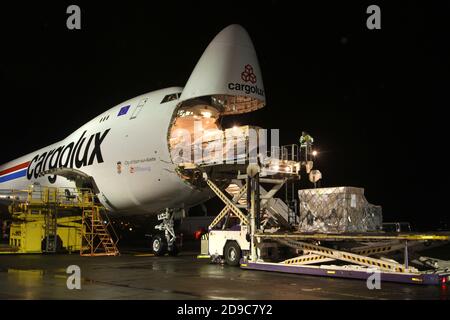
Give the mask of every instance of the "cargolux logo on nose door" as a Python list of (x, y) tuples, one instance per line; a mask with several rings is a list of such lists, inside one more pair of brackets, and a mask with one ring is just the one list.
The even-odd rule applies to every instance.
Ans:
[(238, 91), (242, 91), (246, 94), (256, 94), (261, 96), (264, 97), (264, 90), (257, 87), (259, 86), (255, 85), (251, 85), (256, 84), (257, 80), (257, 78), (255, 74), (254, 73), (253, 67), (249, 64), (245, 65), (244, 70), (241, 74), (241, 80), (242, 80), (247, 83), (249, 82), (252, 84), (237, 83), (239, 82), (234, 83), (232, 82), (228, 83), (228, 88), (229, 90)]
[(256, 76), (253, 71), (253, 67), (249, 64), (248, 64), (244, 67), (244, 71), (241, 74), (241, 79), (246, 82), (250, 82), (253, 84), (255, 84), (257, 80)]

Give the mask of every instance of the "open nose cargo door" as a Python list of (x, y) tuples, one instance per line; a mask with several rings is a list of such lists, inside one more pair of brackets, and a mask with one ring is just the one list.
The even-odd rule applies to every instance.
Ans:
[[(173, 117), (169, 133), (169, 148), (173, 162), (184, 168), (224, 163), (225, 159), (229, 161), (248, 157), (246, 148), (237, 148), (238, 143), (247, 141), (245, 134), (247, 127), (225, 130), (221, 126), (220, 118), (224, 116), (241, 114), (255, 111), (265, 106), (265, 95), (261, 72), (255, 50), (248, 33), (239, 25), (230, 25), (219, 33), (207, 47), (194, 69), (183, 90)], [(179, 174), (185, 180), (194, 181), (192, 170), (188, 172), (180, 170)], [(235, 155), (235, 144), (238, 151)]]
[(248, 113), (262, 108), (265, 104), (265, 95), (261, 72), (253, 44), (246, 30), (238, 25), (230, 25), (219, 33), (209, 45), (199, 60), (186, 85), (181, 95), (179, 108), (195, 106), (202, 102), (203, 109), (207, 106), (212, 107), (217, 110), (220, 115), (228, 115)]

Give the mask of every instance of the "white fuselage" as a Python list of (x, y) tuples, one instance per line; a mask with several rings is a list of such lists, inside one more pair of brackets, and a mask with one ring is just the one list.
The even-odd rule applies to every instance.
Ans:
[(66, 138), (56, 143), (28, 154), (15, 160), (0, 166), (0, 189), (25, 189), (34, 184), (64, 188), (75, 187), (75, 183), (60, 176), (38, 176), (39, 173), (52, 168), (63, 167), (75, 168), (92, 177), (100, 191), (98, 198), (106, 208), (113, 212), (130, 213), (155, 213), (167, 207), (174, 208), (188, 208), (208, 199), (212, 195), (206, 190), (199, 190), (183, 180), (175, 171), (168, 147), (168, 136), (172, 118), (178, 102), (178, 98), (167, 102), (161, 103), (167, 95), (182, 93), (182, 88), (174, 87), (148, 93), (129, 100), (110, 109), (88, 122)]

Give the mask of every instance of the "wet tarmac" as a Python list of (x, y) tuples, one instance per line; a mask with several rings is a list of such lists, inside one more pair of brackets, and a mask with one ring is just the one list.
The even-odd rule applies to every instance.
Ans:
[[(129, 252), (117, 257), (81, 257), (76, 254), (68, 255), (0, 255), (0, 299), (256, 299), (430, 299), (449, 299), (448, 287), (409, 285), (382, 282), (380, 290), (368, 290), (365, 281), (328, 278), (244, 270), (239, 268), (210, 264), (209, 260), (197, 259), (194, 253), (185, 253), (177, 257), (154, 257), (147, 253)], [(81, 290), (69, 290), (66, 283), (68, 275), (65, 270), (71, 265), (78, 265), (81, 270)]]

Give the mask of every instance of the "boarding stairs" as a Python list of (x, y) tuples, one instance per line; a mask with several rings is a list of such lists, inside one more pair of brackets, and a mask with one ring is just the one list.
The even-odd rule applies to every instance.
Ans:
[(117, 247), (118, 238), (106, 213), (106, 212), (102, 215), (98, 206), (94, 206), (83, 209), (82, 222), (83, 227), (82, 232), (82, 248), (80, 251), (80, 256), (115, 256), (119, 255), (119, 251)]

